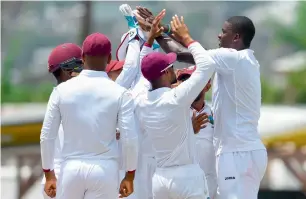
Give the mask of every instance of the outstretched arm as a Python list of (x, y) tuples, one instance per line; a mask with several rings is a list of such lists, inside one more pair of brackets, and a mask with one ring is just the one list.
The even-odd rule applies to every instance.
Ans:
[[(155, 39), (161, 47), (166, 53), (173, 52), (177, 54), (177, 61), (187, 63), (191, 64), (195, 64), (194, 60), (192, 55), (187, 48), (186, 48), (178, 42), (177, 43), (176, 39), (171, 36), (171, 29), (169, 25), (161, 25), (163, 24), (159, 25), (164, 28), (164, 33), (168, 34), (170, 36), (165, 35), (161, 35)], [(148, 9), (144, 7), (138, 6), (137, 7), (138, 15), (146, 21), (146, 27), (150, 30), (154, 19), (154, 16), (152, 12)], [(140, 24), (143, 22), (138, 20)]]
[(194, 58), (193, 57), (189, 50), (179, 43), (170, 37), (165, 35), (161, 35), (161, 36), (156, 38), (156, 40), (161, 47), (166, 53), (173, 52), (177, 54), (177, 61), (190, 64), (195, 64)]

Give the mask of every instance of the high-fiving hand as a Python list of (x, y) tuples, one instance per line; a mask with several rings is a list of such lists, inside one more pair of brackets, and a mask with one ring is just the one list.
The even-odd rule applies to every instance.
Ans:
[(146, 8), (144, 8), (146, 7), (136, 6), (137, 12), (135, 15), (139, 23), (142, 28), (146, 28), (143, 30), (150, 31), (154, 18), (155, 18), (152, 12)]
[(144, 7), (138, 6), (136, 6), (136, 8), (140, 16), (141, 17), (147, 21), (148, 23), (152, 24), (154, 19), (154, 16), (152, 12), (148, 9)]
[(188, 28), (184, 22), (184, 19), (182, 15), (179, 20), (179, 17), (176, 15), (172, 17), (171, 26), (172, 35), (176, 40), (180, 42), (186, 46), (191, 42), (194, 40), (190, 36)]
[(148, 40), (149, 44), (151, 41), (153, 44), (154, 39), (162, 34), (164, 29), (160, 25), (161, 21), (164, 17), (166, 13), (166, 10), (165, 9), (161, 11), (154, 19), (152, 23), (151, 29), (149, 33)]

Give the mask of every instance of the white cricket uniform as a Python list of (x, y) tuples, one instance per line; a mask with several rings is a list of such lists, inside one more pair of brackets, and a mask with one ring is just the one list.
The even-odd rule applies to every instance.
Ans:
[[(152, 188), (152, 180), (156, 167), (155, 150), (154, 152), (152, 141), (148, 136), (148, 135), (144, 133), (140, 130), (141, 133), (139, 135), (140, 145), (139, 162), (138, 173), (139, 185), (141, 188), (139, 192), (139, 199), (153, 199)], [(137, 98), (137, 96), (147, 94), (150, 89), (151, 89), (151, 85), (149, 81), (142, 75), (141, 69), (139, 66), (139, 71), (137, 75), (138, 76), (135, 83), (134, 87), (132, 91), (134, 98)], [(140, 64), (143, 58), (148, 54), (154, 52), (153, 47), (150, 47), (145, 43), (140, 53)]]
[(170, 198), (183, 199), (208, 199), (208, 191), (203, 170), (197, 165), (195, 146), (195, 138), (190, 115), (190, 106), (193, 101), (205, 86), (215, 69), (214, 61), (210, 58), (202, 46), (197, 41), (189, 45), (189, 49), (194, 57), (197, 67), (191, 77), (174, 89), (164, 87), (148, 92), (147, 94), (139, 95), (135, 101), (136, 105), (135, 112), (139, 121), (141, 130), (143, 134), (151, 139), (155, 153), (157, 163), (157, 167), (152, 180), (153, 194), (153, 199), (166, 199)]
[(125, 89), (109, 79), (105, 72), (99, 71), (83, 70), (78, 76), (67, 81), (57, 86), (53, 91), (50, 97), (41, 133), (41, 143), (42, 165), (44, 169), (53, 169), (54, 163), (54, 154), (55, 140), (57, 136), (59, 127), (61, 121), (65, 133), (63, 140), (62, 156), (64, 160), (61, 165), (61, 171), (57, 183), (57, 199), (65, 199), (70, 198), (77, 199), (90, 198), (113, 199), (118, 197), (119, 183), (118, 148), (115, 136), (116, 125), (118, 124), (121, 134), (122, 149), (125, 151), (123, 159), (126, 171), (136, 170), (138, 158), (138, 138), (135, 125), (134, 110), (135, 105), (130, 93)]
[[(210, 123), (207, 123), (205, 128), (201, 129), (195, 136), (196, 138), (196, 146), (197, 156), (201, 169), (204, 171), (208, 186), (209, 193), (210, 195), (210, 199), (214, 199), (217, 188), (216, 162), (215, 150), (214, 148), (213, 141), (214, 125)], [(209, 115), (213, 115), (211, 109), (209, 105), (205, 104), (205, 105), (200, 111), (196, 111), (196, 116), (202, 113), (205, 113)], [(193, 114), (193, 110), (196, 110), (191, 108), (191, 115)]]
[(256, 199), (259, 190), (260, 182), (264, 175), (267, 163), (267, 154), (266, 149), (261, 140), (258, 131), (258, 121), (260, 116), (261, 98), (260, 66), (251, 49), (247, 49), (239, 51), (233, 49), (219, 48), (221, 49), (210, 50), (209, 53), (217, 64), (216, 73), (213, 84), (213, 91), (212, 104), (214, 116), (214, 132), (217, 160), (217, 170), (218, 182), (217, 199), (246, 199)]
[[(61, 153), (63, 137), (63, 130), (62, 125), (60, 125), (57, 138), (56, 137), (55, 144), (54, 161), (54, 171), (57, 178), (58, 178), (60, 171), (61, 162), (63, 161), (62, 156), (61, 158)], [(44, 175), (41, 183), (42, 185), (42, 190), (44, 199), (50, 199), (50, 197), (45, 193), (44, 188), (46, 180)]]
[[(147, 199), (152, 198), (152, 178), (156, 167), (156, 163), (154, 151), (152, 147), (152, 143), (150, 139), (142, 134), (139, 134), (140, 149), (139, 156), (138, 167), (137, 171), (135, 175), (134, 186), (134, 193), (127, 198), (132, 199)], [(135, 81), (132, 85), (123, 84), (124, 80), (129, 73), (120, 74), (121, 78), (120, 79), (116, 79), (116, 83), (125, 87), (130, 88), (131, 92), (135, 98), (137, 95), (148, 92), (151, 87), (150, 83), (144, 78), (141, 72), (140, 65), (143, 57), (153, 51), (153, 49), (149, 47), (145, 46), (142, 49), (141, 53), (136, 53), (130, 54), (130, 43), (129, 46), (127, 56), (131, 55), (135, 58), (139, 61), (137, 67), (136, 80), (134, 71), (132, 74)], [(120, 171), (120, 180), (124, 177), (125, 173), (124, 171)], [(120, 139), (119, 141), (119, 148), (120, 146)], [(133, 66), (133, 71), (135, 69)]]
[[(139, 61), (140, 51), (140, 41), (135, 39), (132, 39), (127, 45), (127, 51), (123, 67), (123, 69), (115, 81), (116, 83), (125, 88), (131, 90), (133, 90), (134, 85), (138, 75), (139, 70), (139, 66), (140, 60)], [(131, 195), (126, 198), (130, 199), (138, 199), (139, 197), (139, 191), (141, 191), (141, 189), (139, 185), (139, 165), (136, 174), (135, 172), (134, 187), (134, 191)], [(120, 161), (120, 166), (119, 181), (120, 181), (125, 177), (125, 173), (124, 166), (121, 160)], [(122, 151), (121, 140), (119, 139), (118, 143), (119, 151)], [(140, 160), (139, 163), (140, 165)]]

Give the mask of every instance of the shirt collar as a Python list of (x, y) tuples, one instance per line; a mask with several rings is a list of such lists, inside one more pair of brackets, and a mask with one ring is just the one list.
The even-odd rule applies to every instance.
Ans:
[(163, 93), (168, 91), (172, 89), (167, 87), (161, 87), (163, 88), (159, 88), (154, 90), (148, 90), (152, 93)]
[(154, 90), (150, 90), (148, 93), (148, 97), (151, 99), (159, 98), (162, 94), (166, 92), (171, 90), (171, 88), (165, 87), (161, 87), (163, 88), (159, 88)]
[(79, 75), (81, 75), (91, 77), (108, 77), (107, 73), (104, 71), (98, 71), (83, 69)]

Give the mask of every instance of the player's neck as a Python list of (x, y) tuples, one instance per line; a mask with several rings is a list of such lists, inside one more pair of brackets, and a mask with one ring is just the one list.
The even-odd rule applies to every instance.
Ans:
[(86, 70), (97, 71), (105, 71), (106, 65), (105, 67), (97, 66), (84, 66), (85, 71)]
[(171, 88), (171, 84), (167, 83), (168, 82), (158, 81), (153, 81), (155, 82), (151, 82), (152, 88), (152, 90), (155, 90), (161, 88), (166, 88), (164, 87), (168, 88)]
[(238, 51), (244, 50), (249, 48), (247, 47), (246, 47), (243, 45), (238, 45), (233, 48), (236, 49)]

